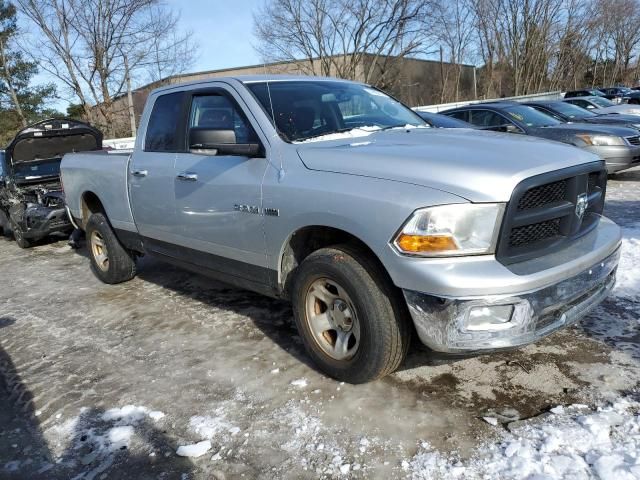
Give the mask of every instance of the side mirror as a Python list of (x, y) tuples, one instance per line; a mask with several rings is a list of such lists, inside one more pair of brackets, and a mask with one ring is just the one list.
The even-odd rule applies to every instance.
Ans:
[(189, 130), (189, 149), (190, 153), (209, 155), (229, 155), (253, 157), (258, 156), (262, 151), (262, 146), (258, 143), (248, 143), (244, 144), (236, 143), (236, 138), (235, 131), (231, 129), (220, 129), (200, 127), (194, 127)]

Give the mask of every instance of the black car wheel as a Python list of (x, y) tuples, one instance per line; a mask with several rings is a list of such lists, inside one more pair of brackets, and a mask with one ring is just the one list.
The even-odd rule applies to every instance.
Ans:
[(24, 249), (29, 248), (33, 245), (29, 240), (25, 239), (23, 230), (15, 221), (11, 221), (11, 229), (13, 233), (14, 238), (19, 247)]

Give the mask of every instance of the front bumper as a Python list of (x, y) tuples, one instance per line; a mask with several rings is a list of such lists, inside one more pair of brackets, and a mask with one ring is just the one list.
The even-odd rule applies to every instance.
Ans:
[(22, 229), (24, 238), (28, 239), (37, 240), (41, 239), (53, 233), (70, 231), (73, 228), (66, 211), (65, 207), (52, 208), (37, 204), (27, 204), (14, 211), (10, 211), (11, 217)]
[(605, 161), (607, 171), (609, 174), (613, 173), (640, 165), (640, 146), (594, 146), (583, 148), (586, 150), (599, 156)]
[[(617, 249), (613, 254), (575, 276), (536, 291), (520, 294), (481, 297), (469, 299), (446, 299), (404, 289), (404, 294), (419, 337), (423, 343), (434, 351), (450, 353), (468, 353), (511, 348), (534, 342), (561, 328), (576, 322), (605, 299), (615, 284), (615, 277), (621, 251)], [(510, 321), (483, 330), (469, 327), (471, 312), (499, 306), (513, 306)]]

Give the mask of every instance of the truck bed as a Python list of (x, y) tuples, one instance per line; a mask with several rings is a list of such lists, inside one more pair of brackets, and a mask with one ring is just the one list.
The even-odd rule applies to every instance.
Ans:
[(114, 151), (102, 151), (100, 152), (67, 154), (63, 157), (62, 164), (65, 195), (67, 205), (73, 217), (81, 222), (83, 218), (82, 205), (83, 196), (94, 195), (101, 199), (111, 224), (115, 228), (131, 231), (136, 231), (128, 199), (127, 180), (130, 152)]

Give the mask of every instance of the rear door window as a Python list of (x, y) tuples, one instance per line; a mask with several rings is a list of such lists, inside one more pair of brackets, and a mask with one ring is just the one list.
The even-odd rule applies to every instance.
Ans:
[(473, 110), (471, 113), (470, 123), (482, 127), (495, 127), (511, 123), (506, 119), (499, 114), (495, 112), (488, 110)]
[(145, 140), (145, 145), (144, 150), (150, 152), (177, 152), (183, 149), (183, 144), (180, 125), (185, 125), (182, 121), (182, 109), (184, 96), (184, 92), (177, 92), (158, 96), (154, 104), (149, 120)]

